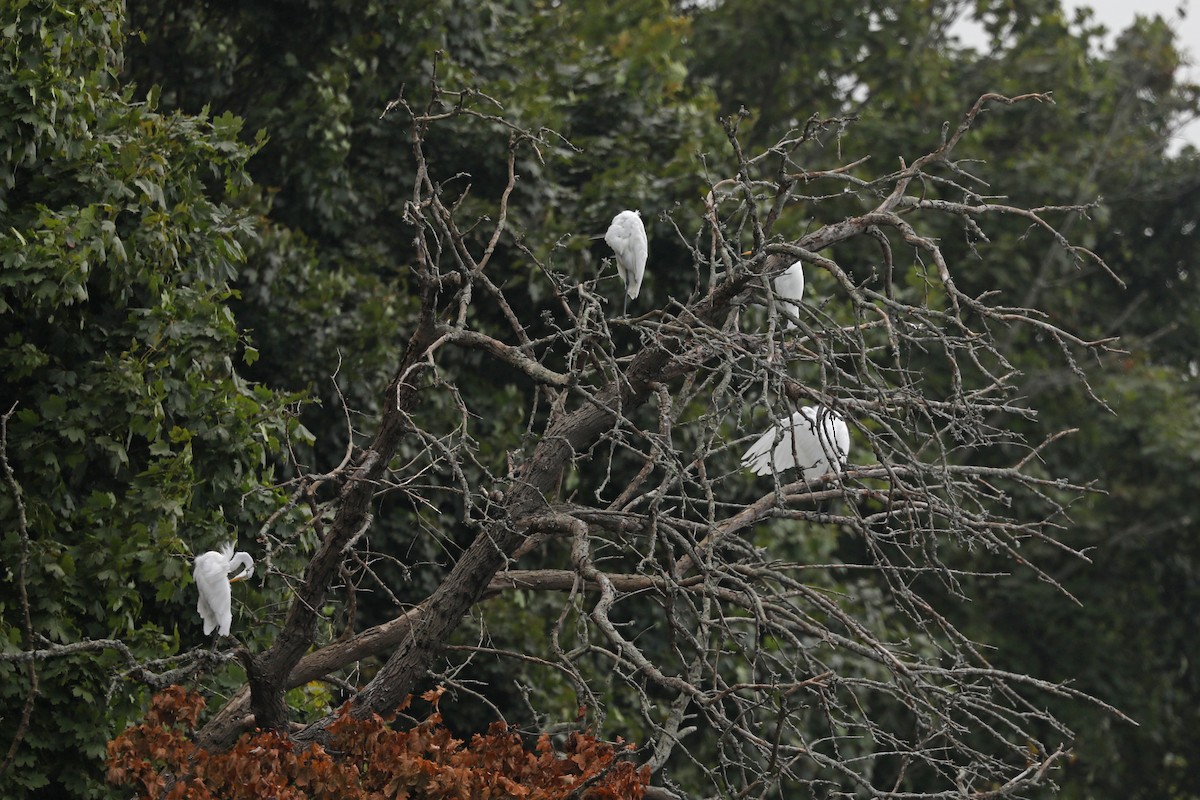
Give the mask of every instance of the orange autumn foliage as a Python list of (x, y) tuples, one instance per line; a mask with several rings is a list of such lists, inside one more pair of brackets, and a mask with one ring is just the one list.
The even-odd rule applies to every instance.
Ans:
[(528, 800), (564, 800), (582, 787), (583, 800), (641, 800), (649, 777), (647, 769), (617, 758), (620, 751), (588, 734), (571, 733), (562, 752), (556, 752), (545, 734), (530, 751), (504, 723), (493, 723), (486, 735), (474, 734), (469, 743), (453, 738), (443, 724), (437, 704), (441, 689), (422, 695), (434, 705), (431, 715), (408, 731), (397, 731), (379, 716), (356, 721), (343, 706), (339, 719), (330, 726), (328, 746), (300, 747), (286, 736), (273, 732), (246, 733), (229, 752), (211, 753), (198, 748), (190, 738), (205, 702), (199, 695), (175, 686), (155, 696), (143, 722), (124, 731), (108, 744), (108, 781), (137, 789), (137, 798), (179, 800), (424, 800), (486, 800), (504, 798)]

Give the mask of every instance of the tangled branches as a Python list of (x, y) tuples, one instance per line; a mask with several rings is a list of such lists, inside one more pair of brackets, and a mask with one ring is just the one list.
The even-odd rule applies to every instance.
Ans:
[[(677, 232), (676, 256), (650, 257), (646, 281), (654, 308), (635, 318), (612, 318), (605, 304), (612, 273), (581, 279), (553, 261), (562, 254), (509, 229), (509, 205), (523, 160), (540, 161), (555, 143), (551, 134), (520, 131), (487, 110), (487, 98), (435, 88), (426, 108), (394, 103), (410, 130), (415, 176), (402, 223), (412, 232), (412, 268), (421, 306), (373, 433), (331, 473), (297, 479), (292, 497), (327, 523), (274, 645), (245, 659), (250, 683), (198, 735), (206, 748), (229, 747), (246, 725), (286, 730), (285, 690), (374, 654), (385, 662), (355, 693), (349, 712), (359, 720), (386, 713), (416, 689), (440, 660), (486, 652), (566, 686), (599, 727), (618, 697), (646, 733), (642, 758), (661, 782), (692, 775), (724, 796), (765, 797), (803, 785), (831, 796), (1019, 796), (1046, 779), (1071, 734), (1044, 711), (1036, 695), (1079, 696), (1066, 687), (1006, 670), (953, 624), (952, 605), (983, 572), (965, 554), (982, 551), (1036, 571), (1020, 548), (1029, 539), (1052, 543), (1071, 502), (1089, 489), (1043, 474), (1037, 454), (1068, 430), (1026, 441), (1026, 423), (1037, 415), (1021, 401), (1019, 374), (1001, 345), (1004, 332), (1026, 329), (1060, 350), (1086, 389), (1077, 354), (1108, 349), (1110, 341), (1085, 341), (1032, 309), (1001, 305), (993, 291), (968, 292), (942, 246), (940, 233), (955, 226), (984, 251), (992, 217), (1020, 218), (1074, 258), (1103, 263), (1056, 232), (1054, 219), (1079, 208), (1023, 208), (985, 198), (953, 153), (986, 107), (1049, 100), (1044, 96), (983, 96), (933, 151), (889, 174), (869, 177), (863, 161), (811, 172), (796, 161), (819, 124), (751, 159), (739, 149), (736, 120), (729, 123), (733, 177), (711, 183), (703, 208), (679, 208), (656, 227)], [(368, 569), (362, 553), (378, 496), (403, 493), (424, 530), (454, 531), (470, 542), (448, 562), (435, 590), (390, 623), (312, 650), (318, 617), (346, 564)], [(847, 421), (852, 441), (847, 468), (809, 481), (784, 471), (757, 480), (739, 465), (748, 443), (805, 404), (831, 410)], [(469, 123), (509, 138), (505, 178), (486, 217), (469, 218), (461, 175), (436, 173), (429, 151), (434, 130)], [(534, 595), (549, 620), (539, 652), (501, 641), (503, 626), (491, 626), (488, 640), (447, 650), (469, 613), (487, 621), (498, 603), (515, 590)], [(523, 429), (481, 448), (479, 405), (512, 388), (526, 400)], [(800, 307), (777, 305), (772, 279), (802, 261), (811, 287)], [(507, 287), (500, 270), (524, 265), (545, 303)], [(301, 741), (327, 741), (332, 715), (294, 734)], [(431, 413), (434, 396), (453, 413)]]

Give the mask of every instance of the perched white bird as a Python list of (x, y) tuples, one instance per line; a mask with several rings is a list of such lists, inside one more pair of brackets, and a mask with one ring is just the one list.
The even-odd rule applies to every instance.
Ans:
[[(220, 551), (209, 551), (195, 557), (193, 576), (199, 592), (197, 610), (204, 623), (204, 632), (207, 636), (216, 628), (222, 636), (228, 636), (232, 619), (231, 604), (231, 583), (251, 577), (253, 573), (253, 560), (247, 552), (234, 552), (234, 544), (226, 544)], [(230, 579), (229, 575), (240, 565), (245, 570)]]
[(625, 285), (628, 299), (636, 299), (639, 294), (648, 254), (648, 242), (644, 225), (637, 211), (626, 210), (617, 214), (613, 219), (604, 237), (605, 242), (613, 249), (616, 255), (618, 272)]
[[(827, 473), (844, 467), (849, 453), (850, 440), (848, 427), (842, 417), (832, 410), (808, 406), (792, 414), (790, 418), (781, 420), (754, 442), (742, 459), (742, 464), (759, 476), (801, 467), (803, 480), (813, 480)], [(830, 466), (830, 457), (836, 461), (836, 467)]]
[[(804, 276), (801, 261), (797, 261), (774, 279), (774, 287), (777, 303), (777, 307), (793, 316), (797, 316), (804, 288)], [(789, 318), (784, 329), (789, 330), (797, 328), (797, 323)]]

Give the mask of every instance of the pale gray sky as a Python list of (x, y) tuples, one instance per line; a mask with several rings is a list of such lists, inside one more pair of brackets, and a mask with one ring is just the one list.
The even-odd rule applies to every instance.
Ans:
[[(1187, 0), (1138, 0), (1134, 2), (1127, 0), (1063, 0), (1063, 6), (1070, 11), (1078, 7), (1087, 6), (1094, 10), (1096, 19), (1107, 27), (1113, 33), (1121, 32), (1131, 24), (1136, 14), (1147, 16), (1157, 14), (1163, 17), (1176, 31), (1183, 43), (1191, 46), (1193, 50), (1200, 45), (1200, 18), (1196, 14), (1192, 3)], [(1185, 13), (1182, 19), (1179, 13), (1181, 6)]]

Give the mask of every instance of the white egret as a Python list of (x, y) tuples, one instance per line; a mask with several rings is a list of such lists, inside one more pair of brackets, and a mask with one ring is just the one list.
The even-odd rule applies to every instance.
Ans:
[(627, 299), (636, 299), (639, 294), (648, 254), (648, 241), (643, 223), (637, 211), (625, 210), (617, 214), (613, 219), (604, 237), (605, 242), (612, 248), (616, 255), (618, 272), (625, 285)]
[[(760, 476), (797, 467), (801, 467), (803, 480), (813, 480), (829, 472), (844, 468), (849, 452), (850, 440), (848, 427), (842, 417), (832, 410), (808, 406), (792, 414), (790, 418), (782, 419), (753, 443), (742, 459), (742, 464)], [(830, 457), (837, 463), (831, 467)]]
[[(777, 307), (791, 316), (797, 316), (804, 288), (804, 276), (801, 261), (796, 261), (786, 270), (775, 278), (773, 283), (777, 302)], [(797, 327), (797, 323), (789, 318), (786, 323), (785, 330), (790, 330)]]
[[(228, 636), (232, 619), (231, 604), (231, 583), (249, 578), (253, 573), (253, 560), (247, 552), (234, 552), (234, 544), (228, 543), (219, 551), (209, 551), (195, 557), (193, 576), (199, 592), (197, 610), (204, 623), (204, 632), (207, 636), (216, 628), (222, 636)], [(229, 575), (240, 565), (245, 570), (230, 579)]]

